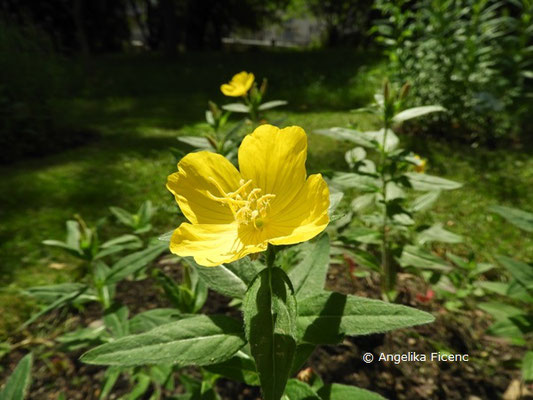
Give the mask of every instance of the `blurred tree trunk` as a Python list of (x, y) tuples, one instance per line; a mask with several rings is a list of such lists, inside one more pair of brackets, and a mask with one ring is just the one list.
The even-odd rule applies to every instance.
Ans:
[(137, 2), (134, 0), (129, 0), (130, 6), (132, 10), (137, 24), (141, 33), (145, 46), (149, 46), (149, 39), (146, 25), (142, 20), (141, 16), (141, 12), (139, 11)]

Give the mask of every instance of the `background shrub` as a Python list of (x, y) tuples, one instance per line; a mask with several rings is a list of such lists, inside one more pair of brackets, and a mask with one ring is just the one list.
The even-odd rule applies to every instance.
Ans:
[(450, 133), (449, 128), (463, 136), (468, 133), (469, 138), (490, 141), (495, 138), (523, 131), (526, 127), (526, 112), (531, 100), (531, 83), (526, 80), (531, 77), (532, 46), (527, 47), (532, 38), (531, 22), (533, 2), (529, 0), (506, 2), (483, 0), (434, 0), (389, 2), (378, 0), (375, 5), (387, 17), (374, 28), (379, 34), (378, 40), (387, 46), (394, 78), (401, 82), (410, 81), (414, 89), (413, 104), (441, 104), (450, 111), (440, 131)]

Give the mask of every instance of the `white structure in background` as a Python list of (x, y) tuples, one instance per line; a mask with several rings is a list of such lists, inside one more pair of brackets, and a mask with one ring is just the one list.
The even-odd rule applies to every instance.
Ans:
[(264, 46), (281, 47), (305, 47), (319, 40), (324, 30), (315, 19), (307, 18), (295, 18), (273, 26), (267, 27), (260, 31), (252, 33), (235, 33), (222, 39), (222, 42), (227, 45)]

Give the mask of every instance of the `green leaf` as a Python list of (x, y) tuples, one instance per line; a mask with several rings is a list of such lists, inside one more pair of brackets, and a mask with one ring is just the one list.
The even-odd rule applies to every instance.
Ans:
[(435, 176), (425, 174), (423, 173), (409, 172), (404, 174), (408, 179), (410, 183), (414, 190), (423, 191), (448, 190), (453, 190), (462, 187), (462, 183), (460, 183), (442, 178)]
[(61, 347), (63, 351), (76, 351), (87, 347), (96, 344), (100, 344), (104, 336), (106, 336), (105, 328), (103, 325), (95, 328), (82, 328), (72, 331), (66, 333), (54, 339), (58, 342), (62, 344)]
[(386, 152), (390, 152), (396, 149), (399, 144), (399, 139), (394, 132), (390, 129), (388, 129), (386, 137), (385, 136), (385, 129), (381, 129), (377, 131), (369, 131), (361, 133), (366, 136), (370, 141), (377, 143), (379, 147), (383, 147), (383, 143), (385, 139), (384, 149)]
[(362, 135), (362, 133), (356, 130), (337, 127), (332, 128), (316, 130), (312, 132), (318, 134), (325, 136), (338, 140), (344, 140), (348, 141), (367, 147), (374, 147), (372, 143), (368, 139)]
[(322, 400), (312, 388), (304, 382), (296, 379), (290, 379), (287, 383), (284, 394), (282, 398), (284, 400)]
[(132, 214), (126, 210), (122, 208), (118, 207), (112, 207), (114, 206), (110, 207), (109, 208), (109, 209), (114, 216), (123, 224), (130, 227), (134, 227), (134, 219)]
[(380, 243), (381, 233), (373, 229), (360, 226), (358, 227), (350, 227), (346, 230), (341, 235), (344, 239), (349, 241), (370, 244), (376, 244)]
[(177, 140), (192, 147), (196, 149), (207, 150), (211, 150), (214, 148), (213, 147), (207, 138), (203, 137), (191, 136), (182, 136), (177, 138)]
[(298, 329), (298, 337), (305, 342), (317, 344), (332, 344), (339, 343), (345, 335), (352, 336), (365, 335), (373, 333), (379, 333), (401, 328), (432, 322), (434, 318), (431, 314), (408, 307), (375, 300), (332, 292), (324, 292), (299, 302), (297, 325)]
[(522, 377), (524, 381), (532, 381), (533, 379), (533, 351), (527, 351), (522, 360)]
[(250, 111), (249, 107), (246, 105), (242, 103), (230, 103), (232, 104), (227, 104), (222, 106), (223, 109), (227, 111), (235, 112), (240, 113), (249, 113)]
[(498, 214), (514, 225), (524, 230), (529, 232), (533, 232), (533, 214), (519, 209), (508, 207), (496, 205), (489, 207), (489, 210)]
[(506, 268), (516, 280), (529, 290), (533, 290), (533, 266), (520, 261), (515, 260), (509, 257), (500, 255), (496, 257), (500, 264)]
[(438, 223), (425, 230), (418, 233), (416, 240), (418, 244), (422, 245), (429, 242), (457, 243), (462, 243), (463, 241), (462, 236), (453, 233), (443, 228), (442, 224)]
[(330, 205), (328, 209), (328, 214), (331, 218), (341, 201), (344, 196), (344, 192), (330, 192)]
[(500, 320), (505, 319), (509, 317), (518, 315), (522, 313), (522, 310), (516, 307), (503, 303), (493, 301), (495, 302), (484, 302), (477, 305), (482, 310), (492, 315), (496, 320)]
[(218, 374), (227, 378), (245, 383), (252, 386), (260, 386), (259, 376), (257, 372), (254, 360), (249, 356), (240, 350), (232, 357), (224, 362), (204, 367), (207, 370), (213, 373)]
[(73, 220), (68, 220), (66, 223), (66, 228), (67, 234), (66, 239), (66, 243), (69, 247), (74, 248), (78, 250), (80, 250), (80, 243), (81, 235), (78, 222)]
[(284, 271), (276, 267), (263, 269), (251, 284), (244, 299), (243, 308), (246, 334), (257, 368), (260, 378), (264, 400), (279, 400), (283, 393), (291, 368), (296, 347), (295, 335), (296, 331), (296, 300), (291, 283)]
[(77, 283), (63, 283), (61, 284), (52, 285), (44, 286), (40, 286), (23, 289), (23, 293), (28, 295), (43, 303), (50, 303), (66, 295), (77, 293), (86, 288), (87, 286), (83, 284)]
[(140, 248), (144, 245), (142, 241), (139, 237), (130, 234), (126, 234), (118, 237), (114, 239), (108, 241), (104, 243), (100, 246), (101, 251), (100, 251), (95, 255), (94, 259), (104, 258), (105, 256), (119, 252), (123, 250), (131, 250)]
[(342, 190), (349, 189), (353, 188), (368, 192), (375, 192), (379, 189), (379, 185), (378, 181), (374, 178), (369, 176), (355, 173), (346, 173), (338, 172), (340, 173), (335, 173), (333, 179), (331, 180), (332, 184)]
[(69, 253), (77, 257), (82, 257), (83, 259), (83, 253), (79, 247), (79, 246), (74, 247), (67, 244), (63, 242), (56, 240), (44, 240), (42, 243), (45, 245), (52, 247), (56, 247), (61, 248), (65, 250)]
[(22, 358), (15, 369), (8, 379), (3, 389), (0, 393), (0, 399), (5, 400), (21, 400), (25, 398), (31, 382), (31, 371), (33, 360), (32, 352)]
[(248, 288), (248, 285), (251, 281), (264, 266), (258, 263), (252, 261), (247, 256), (235, 262), (229, 264), (221, 265), (214, 267), (204, 267), (197, 264), (193, 258), (187, 258), (186, 262), (196, 269), (200, 277), (211, 289), (229, 297), (239, 298), (243, 298)]
[(363, 211), (375, 203), (376, 197), (375, 193), (368, 193), (363, 195), (362, 195), (355, 198), (351, 203), (351, 207), (354, 212), (359, 212)]
[(88, 288), (86, 285), (79, 290), (80, 291), (68, 293), (58, 298), (36, 314), (32, 315), (32, 317), (23, 323), (22, 327), (25, 327), (30, 324), (43, 315), (57, 308), (63, 307), (65, 305), (72, 302), (77, 298), (83, 294)]
[(307, 361), (313, 352), (316, 348), (315, 344), (302, 343), (297, 345), (292, 367), (291, 368), (291, 376), (297, 374), (303, 366)]
[(129, 329), (130, 333), (135, 334), (148, 331), (158, 326), (162, 325), (185, 318), (190, 317), (190, 315), (183, 315), (178, 310), (169, 308), (162, 308), (160, 309), (155, 309), (146, 311), (138, 314), (129, 320)]
[(137, 214), (139, 217), (139, 222), (138, 227), (146, 226), (150, 221), (154, 213), (154, 208), (151, 201), (149, 200), (145, 200), (147, 201), (143, 202), (138, 211)]
[(353, 386), (344, 385), (340, 384), (333, 384), (329, 385), (326, 385), (317, 391), (319, 395), (322, 400), (346, 400), (350, 399), (365, 400), (385, 400), (385, 398), (378, 394), (370, 391)]
[(104, 377), (104, 381), (99, 398), (99, 400), (105, 399), (110, 393), (123, 370), (122, 368), (118, 367), (109, 367), (105, 372)]
[(150, 385), (151, 381), (149, 376), (143, 372), (138, 372), (133, 376), (133, 380), (137, 382), (136, 383), (127, 395), (126, 400), (136, 400), (142, 396), (148, 389)]
[(393, 117), (393, 121), (398, 123), (425, 115), (436, 112), (443, 112), (447, 110), (443, 107), (438, 105), (430, 105), (428, 106), (423, 106), (411, 108), (404, 110)]
[(401, 266), (406, 267), (412, 267), (431, 270), (442, 271), (446, 272), (452, 269), (445, 261), (424, 249), (411, 245), (406, 245), (403, 249), (400, 259), (398, 260)]
[(499, 320), (489, 327), (488, 332), (492, 335), (508, 338), (512, 340), (514, 344), (521, 345), (525, 344), (524, 334), (530, 333), (533, 329), (532, 322), (533, 318), (525, 314), (518, 315), (515, 315), (511, 317)]
[(168, 242), (166, 243), (170, 242), (172, 235), (173, 234), (175, 230), (172, 230), (170, 231), (160, 235), (158, 238), (159, 241)]
[(168, 246), (166, 243), (158, 243), (145, 249), (128, 255), (114, 264), (106, 279), (106, 284), (110, 285), (111, 284), (116, 283), (127, 277), (137, 273), (144, 268), (151, 262), (155, 260), (160, 254), (167, 250)]
[(136, 245), (142, 245), (142, 240), (138, 237), (134, 235), (130, 234), (126, 234), (118, 237), (105, 242), (100, 247), (105, 249), (106, 248), (113, 247), (119, 245), (130, 244), (134, 243)]
[(291, 269), (288, 275), (293, 285), (295, 294), (298, 300), (309, 296), (314, 293), (323, 291), (327, 272), (329, 267), (330, 253), (329, 236), (323, 235), (317, 241), (313, 243), (311, 250), (307, 254), (298, 264)]
[(128, 335), (129, 331), (128, 319), (129, 311), (127, 307), (116, 304), (110, 308), (105, 311), (103, 319), (105, 325), (109, 330), (113, 336), (113, 338), (119, 338)]
[(345, 154), (345, 159), (348, 165), (352, 168), (353, 168), (356, 163), (366, 158), (366, 151), (361, 147), (356, 147), (347, 151)]
[(273, 101), (266, 102), (260, 105), (258, 108), (259, 111), (262, 111), (270, 109), (288, 104), (288, 102), (283, 100), (271, 100)]
[(415, 199), (409, 209), (413, 212), (423, 211), (429, 209), (435, 202), (439, 197), (441, 193), (439, 189), (434, 191), (430, 191), (420, 196)]
[(225, 316), (211, 316), (199, 315), (160, 326), (141, 334), (127, 336), (106, 344), (97, 347), (82, 355), (81, 361), (92, 364), (126, 366), (168, 363), (184, 365), (206, 365), (219, 363), (228, 359), (236, 353), (245, 343), (241, 322)]

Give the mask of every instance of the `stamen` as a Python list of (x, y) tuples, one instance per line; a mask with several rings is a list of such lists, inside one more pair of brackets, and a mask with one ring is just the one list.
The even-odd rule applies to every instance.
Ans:
[(216, 196), (207, 190), (208, 197), (218, 202), (228, 205), (235, 219), (239, 226), (246, 225), (251, 225), (254, 229), (261, 230), (264, 226), (264, 221), (270, 209), (270, 203), (276, 196), (272, 194), (261, 195), (261, 188), (254, 188), (246, 194), (252, 182), (251, 179), (245, 182), (242, 178), (239, 182), (241, 186), (236, 190), (232, 192), (226, 193), (219, 183), (213, 177), (207, 178), (213, 183), (221, 196)]

